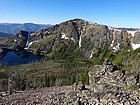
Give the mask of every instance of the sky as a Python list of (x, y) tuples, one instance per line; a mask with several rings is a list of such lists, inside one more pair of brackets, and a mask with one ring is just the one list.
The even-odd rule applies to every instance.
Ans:
[(64, 21), (66, 21), (72, 19), (78, 18), (97, 23), (102, 24), (103, 24), (114, 27), (119, 27), (136, 28), (140, 28), (140, 0), (0, 0), (0, 23), (27, 23), (48, 24), (58, 24)]

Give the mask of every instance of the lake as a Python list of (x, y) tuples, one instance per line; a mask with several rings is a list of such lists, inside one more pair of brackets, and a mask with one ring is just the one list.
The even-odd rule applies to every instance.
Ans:
[(33, 62), (37, 62), (41, 60), (42, 56), (33, 55), (32, 53), (25, 51), (27, 50), (24, 50), (20, 51), (13, 51), (15, 52), (11, 51), (9, 52), (1, 59), (0, 60), (0, 64), (6, 64), (10, 66), (14, 65), (25, 64)]

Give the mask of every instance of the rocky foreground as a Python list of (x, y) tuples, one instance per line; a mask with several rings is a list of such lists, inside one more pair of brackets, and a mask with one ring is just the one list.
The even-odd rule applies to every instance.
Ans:
[(8, 95), (4, 94), (2, 95), (6, 95), (1, 97), (0, 98), (0, 105), (51, 105), (55, 104), (59, 105), (60, 104), (64, 104), (65, 102), (65, 100), (70, 92), (71, 92), (71, 87), (67, 86), (63, 87), (52, 87), (48, 88), (40, 89), (25, 91), (21, 91), (17, 93), (12, 94), (14, 95)]
[(91, 71), (89, 73), (89, 85), (85, 85), (81, 83), (77, 84), (76, 83), (71, 86), (54, 87), (50, 87), (46, 88), (33, 90), (23, 91), (18, 92), (11, 95), (7, 95), (3, 93), (1, 93), (0, 100), (0, 105), (140, 105), (140, 81), (139, 72), (132, 73), (125, 71), (121, 70), (117, 67), (110, 64), (106, 64), (108, 65), (103, 65), (93, 66)]

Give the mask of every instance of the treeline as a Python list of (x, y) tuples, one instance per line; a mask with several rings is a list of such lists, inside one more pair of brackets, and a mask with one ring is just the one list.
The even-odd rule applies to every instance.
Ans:
[(130, 45), (124, 46), (125, 45), (121, 45), (120, 48), (120, 50), (115, 52), (112, 50), (107, 48), (109, 47), (105, 46), (104, 45), (103, 49), (99, 49), (97, 53), (93, 55), (92, 60), (91, 60), (93, 65), (100, 65), (107, 62), (111, 62), (114, 65), (119, 67), (120, 69), (125, 70), (131, 72), (140, 72), (140, 48), (135, 50), (132, 50), (130, 47)]
[[(71, 85), (75, 83), (79, 83), (80, 81), (84, 83), (84, 84), (88, 84), (88, 72), (90, 68), (83, 65), (85, 65), (85, 64), (78, 60), (79, 61), (73, 60), (67, 60), (63, 61), (57, 61), (57, 66), (54, 62), (54, 66), (53, 67), (49, 67), (45, 69), (42, 68), (38, 70), (35, 69), (37, 68), (32, 68), (29, 72), (27, 68), (24, 69), (26, 70), (21, 70), (17, 67), (10, 69), (12, 70), (7, 70), (7, 72), (1, 72), (1, 76), (0, 77), (2, 81), (1, 88), (0, 92), (1, 91), (7, 91), (7, 90), (11, 93), (12, 93), (19, 90), (35, 89), (40, 88), (46, 87), (57, 86)], [(87, 61), (82, 61), (85, 62)], [(52, 68), (52, 72), (51, 70)]]

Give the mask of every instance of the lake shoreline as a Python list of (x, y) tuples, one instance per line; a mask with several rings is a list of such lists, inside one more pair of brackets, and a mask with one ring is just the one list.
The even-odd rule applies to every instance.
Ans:
[(40, 61), (42, 57), (41, 55), (35, 55), (32, 53), (26, 50), (13, 51), (11, 50), (3, 50), (2, 52), (1, 50), (0, 57), (0, 64), (5, 64), (9, 66), (20, 65), (20, 64), (24, 64), (32, 62)]

